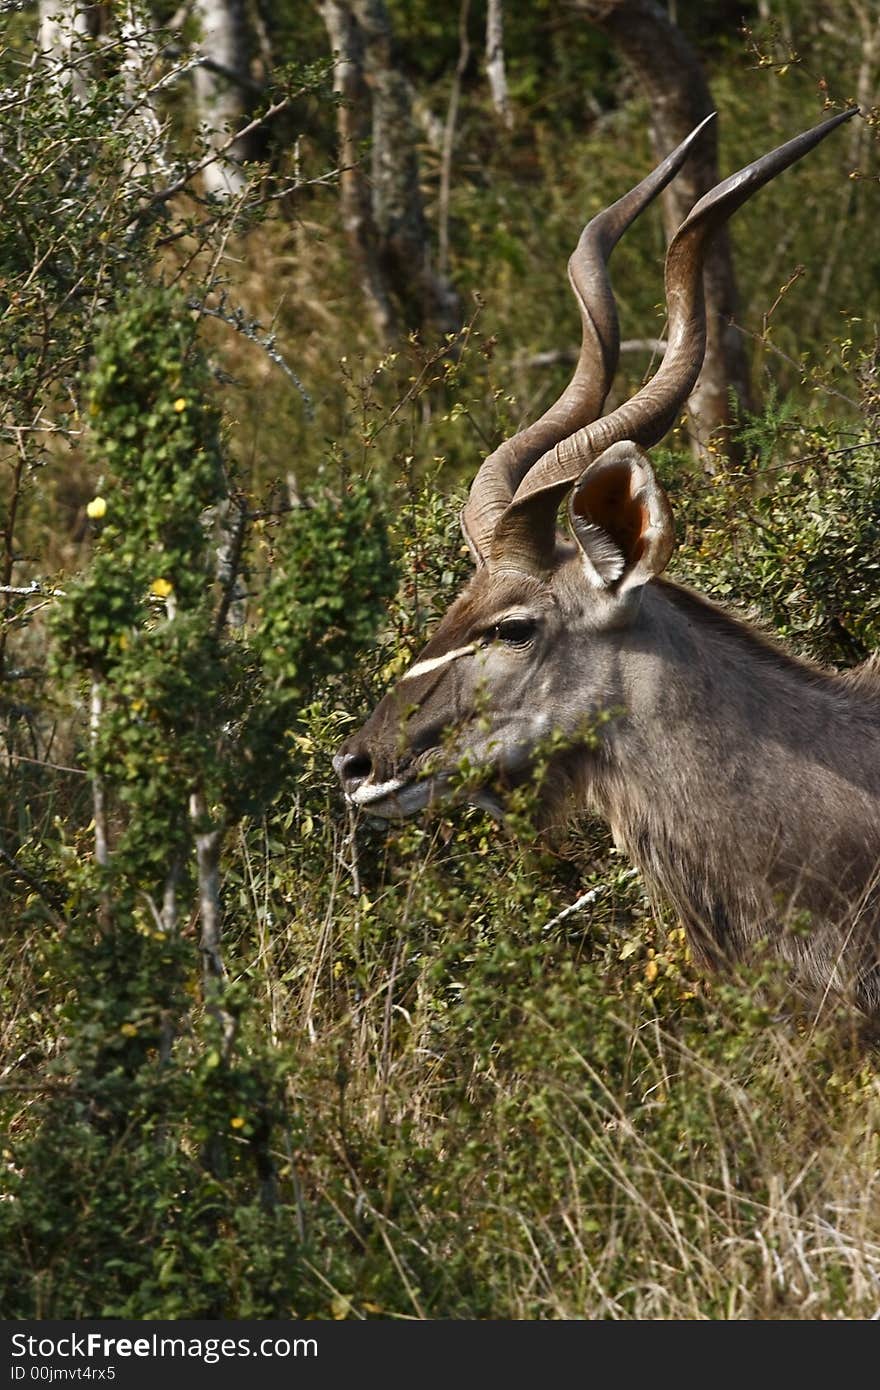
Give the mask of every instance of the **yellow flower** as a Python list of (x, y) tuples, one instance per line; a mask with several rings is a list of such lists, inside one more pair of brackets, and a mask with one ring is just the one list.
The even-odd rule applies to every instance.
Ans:
[(173, 408), (177, 413), (181, 413), (186, 409), (187, 401), (184, 397), (178, 397), (173, 404)]
[(159, 577), (153, 581), (150, 590), (151, 594), (159, 598), (168, 598), (173, 592), (173, 584), (165, 578)]
[(107, 505), (104, 498), (97, 496), (87, 504), (86, 511), (89, 518), (95, 520), (103, 518), (107, 510)]
[(244, 1118), (240, 1116), (233, 1116), (230, 1121), (230, 1127), (236, 1130), (240, 1130), (244, 1127), (246, 1122)]
[(120, 1026), (120, 1033), (127, 1037), (135, 1037), (138, 1031), (135, 1025), (130, 1023), (126, 1023)]

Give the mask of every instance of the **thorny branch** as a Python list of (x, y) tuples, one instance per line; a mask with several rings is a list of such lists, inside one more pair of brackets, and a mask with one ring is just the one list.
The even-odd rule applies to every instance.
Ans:
[(277, 348), (275, 332), (261, 333), (262, 325), (256, 320), (248, 319), (242, 308), (227, 308), (226, 294), (222, 293), (219, 307), (212, 307), (197, 299), (188, 299), (188, 307), (202, 315), (216, 318), (262, 349), (273, 363), (279, 367), (293, 384), (303, 401), (306, 415), (310, 421), (313, 417), (313, 402), (307, 390)]
[(8, 584), (0, 584), (0, 594), (26, 597), (37, 596), (49, 598), (64, 597), (65, 591), (57, 588), (45, 589), (38, 581), (34, 580), (27, 586), (16, 586)]

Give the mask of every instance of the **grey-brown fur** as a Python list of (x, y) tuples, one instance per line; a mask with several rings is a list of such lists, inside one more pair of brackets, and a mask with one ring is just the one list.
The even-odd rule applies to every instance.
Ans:
[[(578, 559), (568, 553), (551, 579), (496, 582), (483, 571), (441, 625), (423, 657), (461, 648), (510, 608), (539, 616), (540, 628), (530, 649), (510, 650), (491, 640), (474, 655), (396, 688), (342, 753), (369, 756), (377, 783), (401, 776), (408, 785), (426, 766), (454, 770), (462, 761), (487, 767), (487, 795), (496, 771), (512, 782), (527, 771), (530, 749), (552, 730), (571, 736), (572, 744), (550, 769), (543, 796), (550, 803), (563, 785), (575, 803), (602, 816), (652, 887), (676, 907), (698, 956), (712, 966), (748, 957), (761, 939), (770, 937), (806, 989), (852, 996), (867, 1013), (880, 1015), (880, 891), (880, 687), (875, 668), (837, 677), (788, 656), (756, 632), (683, 588), (657, 578), (645, 584), (626, 626), (604, 593), (586, 589)], [(579, 745), (578, 734), (603, 711), (613, 714), (602, 727), (599, 750)], [(395, 798), (367, 810), (394, 817)], [(442, 763), (436, 750), (446, 734)]]
[[(469, 795), (480, 804), (496, 805), (498, 785), (525, 778), (549, 734), (563, 734), (568, 745), (550, 764), (541, 793), (549, 806), (565, 797), (603, 816), (653, 889), (675, 905), (698, 957), (711, 967), (750, 957), (764, 939), (788, 962), (798, 986), (815, 997), (845, 995), (880, 1024), (880, 658), (845, 676), (830, 674), (788, 655), (750, 627), (661, 576), (673, 550), (674, 532), (668, 501), (639, 443), (657, 436), (657, 420), (673, 413), (691, 385), (693, 362), (684, 371), (669, 370), (654, 393), (643, 392), (640, 413), (622, 416), (637, 436), (594, 451), (595, 437), (584, 426), (537, 462), (511, 498), (471, 584), (451, 607), (416, 664), (340, 752), (336, 764), (351, 803), (381, 816), (409, 815), (448, 790), (460, 764), (482, 769)], [(686, 262), (686, 284), (671, 284), (670, 333), (681, 344), (699, 304), (700, 255)], [(555, 508), (568, 491), (570, 540), (555, 535)], [(830, 126), (783, 146), (783, 152), (811, 146)], [(500, 476), (495, 463), (490, 470), (492, 505), (496, 507)], [(602, 730), (598, 742), (582, 737), (588, 726)], [(775, 151), (759, 167), (783, 167)], [(720, 186), (730, 187), (741, 202), (742, 181)], [(724, 201), (709, 195), (713, 217)]]
[[(698, 952), (713, 964), (748, 957), (762, 937), (770, 937), (813, 994), (828, 990), (853, 996), (867, 1013), (880, 1015), (880, 691), (871, 680), (836, 678), (786, 656), (743, 625), (681, 589), (660, 581), (646, 589), (643, 615), (622, 655), (628, 717), (608, 732), (608, 762), (591, 795), (596, 808), (608, 819), (618, 844), (630, 854), (650, 883), (675, 905)], [(660, 681), (645, 673), (638, 649), (642, 640), (663, 655)]]

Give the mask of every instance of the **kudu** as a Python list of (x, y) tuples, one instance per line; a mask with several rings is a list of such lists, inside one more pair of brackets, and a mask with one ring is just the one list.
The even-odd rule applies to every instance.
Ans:
[[(706, 240), (752, 193), (824, 139), (852, 110), (792, 140), (721, 183), (697, 203), (669, 245), (667, 258), (668, 346), (656, 375), (623, 405), (600, 417), (619, 351), (618, 325), (605, 262), (623, 231), (680, 168), (699, 128), (637, 187), (587, 225), (569, 264), (570, 278), (583, 320), (583, 343), (577, 370), (562, 396), (538, 421), (503, 443), (480, 467), (462, 515), (462, 529), (478, 569), (416, 661), (334, 760), (350, 804), (381, 817), (407, 816), (450, 791), (463, 760), (486, 771), (471, 801), (496, 806), (496, 788), (528, 778), (537, 751), (556, 730), (570, 741), (548, 762), (539, 796), (554, 804), (563, 796), (603, 816), (654, 892), (671, 900), (686, 927), (695, 954), (707, 967), (749, 958), (759, 941), (773, 943), (797, 983), (815, 995), (847, 995), (876, 1022), (880, 1021), (880, 673), (876, 657), (859, 671), (834, 675), (789, 656), (754, 630), (682, 586), (661, 577), (673, 550), (673, 523), (667, 498), (643, 449), (661, 440), (678, 416), (699, 374), (706, 344), (702, 270)], [(557, 532), (557, 509), (568, 493), (569, 538)], [(605, 710), (599, 740), (578, 735)]]

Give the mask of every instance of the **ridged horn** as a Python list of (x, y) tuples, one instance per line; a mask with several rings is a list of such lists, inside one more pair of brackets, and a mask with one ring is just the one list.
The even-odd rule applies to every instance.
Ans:
[(477, 565), (486, 562), (497, 523), (532, 465), (554, 445), (599, 416), (617, 366), (619, 351), (619, 329), (615, 302), (607, 270), (607, 262), (622, 234), (679, 171), (694, 143), (715, 113), (699, 124), (644, 180), (587, 224), (570, 259), (567, 272), (582, 318), (582, 345), (574, 375), (560, 398), (535, 422), (502, 443), (480, 466), (461, 516), (462, 531)]
[(540, 573), (552, 565), (556, 542), (556, 515), (561, 499), (591, 461), (612, 444), (627, 439), (646, 449), (661, 440), (670, 429), (699, 376), (705, 351), (706, 323), (702, 273), (706, 247), (711, 237), (753, 193), (824, 140), (837, 127), (857, 113), (858, 108), (852, 108), (803, 133), (725, 179), (697, 202), (669, 244), (666, 261), (666, 293), (668, 316), (667, 350), (655, 376), (631, 398), (608, 415), (584, 425), (552, 446), (527, 473), (497, 525), (490, 548), (491, 566)]

